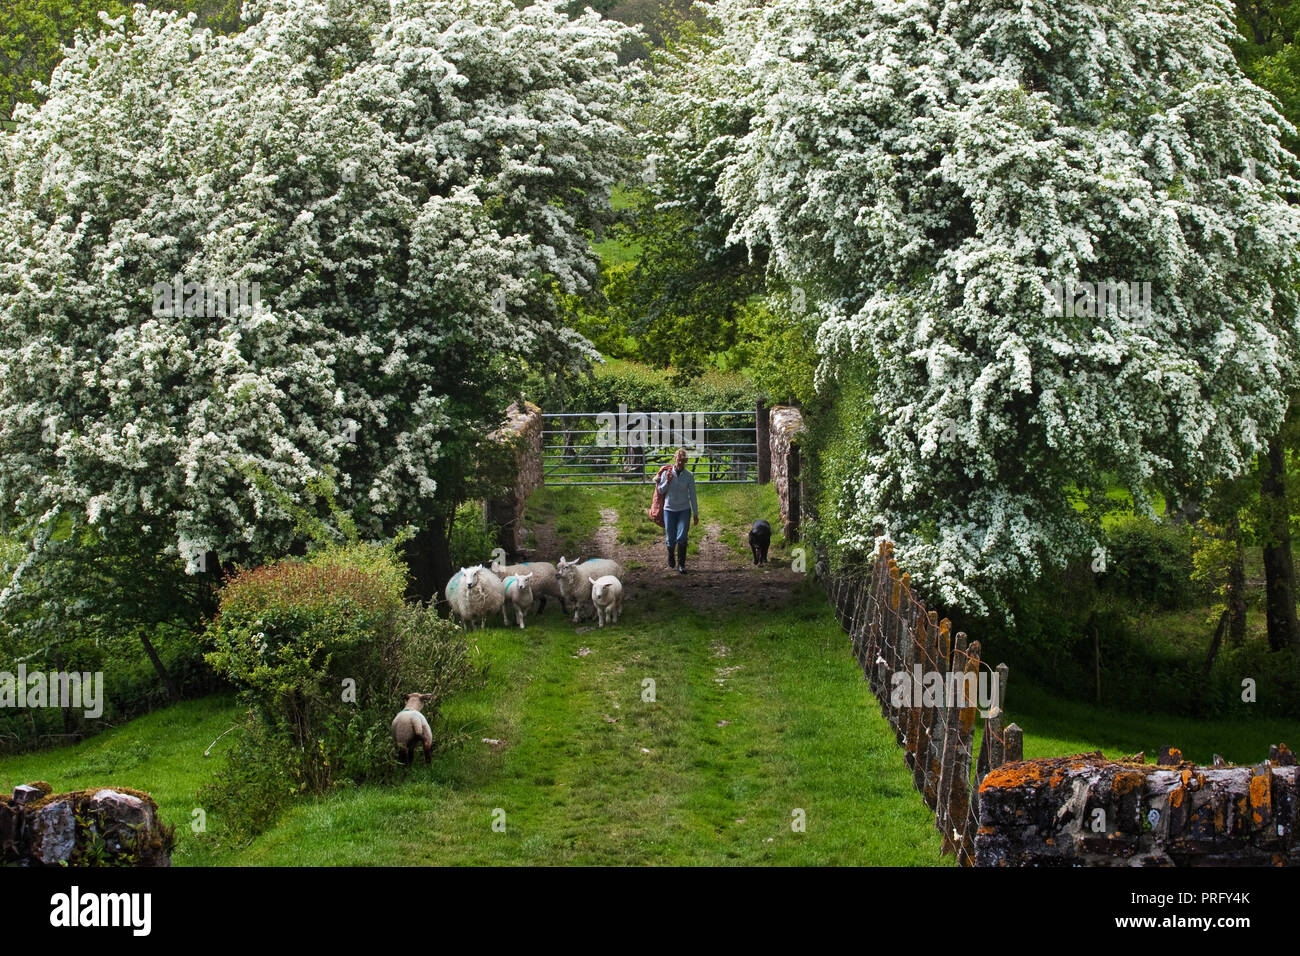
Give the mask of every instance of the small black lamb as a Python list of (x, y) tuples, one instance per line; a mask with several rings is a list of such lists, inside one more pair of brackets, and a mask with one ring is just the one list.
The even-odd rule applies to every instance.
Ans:
[(752, 552), (755, 565), (766, 564), (768, 560), (768, 552), (771, 536), (771, 529), (769, 523), (762, 518), (754, 522), (748, 536), (748, 540)]

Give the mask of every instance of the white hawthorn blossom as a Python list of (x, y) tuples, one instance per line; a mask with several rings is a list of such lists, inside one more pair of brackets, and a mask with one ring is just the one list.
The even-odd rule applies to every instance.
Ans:
[[(55, 72), (43, 107), (20, 112), (16, 131), (0, 135), (0, 509), (30, 525), (57, 514), (104, 529), (165, 528), (191, 566), (205, 550), (241, 559), (283, 551), (292, 545), (293, 523), (253, 479), (260, 474), (295, 500), (313, 478), (331, 474), (363, 534), (386, 534), (427, 514), (439, 491), (434, 470), (448, 435), (483, 435), (495, 424), (496, 402), (532, 370), (585, 367), (596, 353), (562, 323), (556, 294), (587, 295), (599, 273), (588, 237), (607, 213), (610, 186), (627, 175), (627, 135), (622, 124), (627, 70), (616, 62), (629, 28), (588, 13), (570, 19), (561, 0), (544, 0), (521, 9), (509, 0), (251, 0), (238, 35), (214, 36), (185, 19), (136, 7), (129, 20), (110, 21), (104, 34), (78, 42)], [(159, 312), (154, 286), (181, 282), (243, 283), (258, 290), (256, 308), (212, 312), (202, 295)]]
[[(978, 612), (1004, 607), (1010, 589), (1094, 547), (1090, 526), (1071, 506), (1073, 492), (1118, 478), (1146, 507), (1150, 491), (1198, 492), (1211, 480), (1241, 472), (1280, 424), (1296, 377), (1296, 258), (1300, 239), (1295, 162), (1278, 141), (1287, 126), (1271, 98), (1244, 78), (1231, 53), (1231, 6), (1221, 0), (1167, 0), (1138, 4), (1108, 0), (720, 0), (711, 7), (721, 34), (695, 68), (729, 81), (751, 117), (746, 135), (728, 138), (716, 183), (735, 241), (769, 251), (771, 269), (810, 290), (821, 309), (819, 382), (824, 386), (852, 367), (872, 382), (872, 439), (839, 496), (851, 529), (841, 546), (869, 549), (878, 523), (898, 541), (900, 562), (945, 601)], [(1054, 314), (1053, 282), (1150, 282), (1150, 314), (1081, 305), (1076, 316)]]

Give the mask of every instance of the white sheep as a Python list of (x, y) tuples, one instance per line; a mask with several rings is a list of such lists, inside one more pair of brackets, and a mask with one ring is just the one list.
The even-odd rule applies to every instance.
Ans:
[(591, 599), (596, 611), (599, 626), (603, 628), (606, 622), (616, 623), (621, 613), (623, 589), (620, 580), (612, 575), (605, 575), (596, 579), (592, 583)]
[(574, 607), (573, 622), (578, 622), (581, 614), (594, 612), (594, 606), (591, 601), (591, 585), (592, 581), (605, 575), (611, 575), (621, 579), (625, 573), (620, 563), (611, 559), (599, 559), (566, 561), (562, 555), (557, 568), (557, 574), (564, 599)]
[(501, 579), (480, 565), (469, 568), (463, 568), (449, 580), (445, 592), (449, 605), (465, 627), (485, 627), (488, 618), (502, 609), (504, 602), (504, 587)]
[(513, 608), (520, 630), (525, 627), (524, 619), (526, 611), (531, 611), (535, 600), (535, 596), (531, 586), (532, 573), (515, 576), (511, 576), (505, 579), (503, 583), (505, 598), (502, 609), (503, 617), (503, 622), (508, 628), (509, 624), (508, 612)]
[(422, 745), (427, 763), (431, 763), (433, 736), (430, 724), (421, 711), (424, 703), (435, 698), (433, 694), (412, 693), (406, 696), (405, 707), (394, 719), (391, 725), (392, 732), (398, 747), (399, 757), (408, 767), (413, 761), (417, 741)]
[(557, 576), (556, 566), (548, 562), (524, 562), (511, 565), (492, 565), (492, 571), (503, 581), (512, 576), (518, 577), (530, 573), (534, 575), (531, 586), (536, 602), (535, 613), (542, 613), (548, 597), (556, 600), (567, 613), (567, 605), (564, 599)]

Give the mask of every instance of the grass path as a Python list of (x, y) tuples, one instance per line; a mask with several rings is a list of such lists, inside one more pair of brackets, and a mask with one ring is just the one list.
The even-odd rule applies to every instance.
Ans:
[[(446, 716), (469, 733), (469, 744), (410, 772), (408, 782), (389, 788), (365, 787), (298, 807), (247, 849), (211, 856), (211, 862), (285, 864), (878, 864), (919, 865), (939, 863), (937, 836), (824, 602), (812, 590), (798, 602), (760, 621), (674, 612), (670, 597), (652, 593), (613, 628), (579, 631), (554, 615), (523, 632), (498, 629), (481, 633), (478, 647), (490, 665), (487, 686), (458, 700)], [(804, 813), (806, 832), (792, 829), (796, 809)], [(504, 811), (505, 832), (492, 830), (496, 810)]]

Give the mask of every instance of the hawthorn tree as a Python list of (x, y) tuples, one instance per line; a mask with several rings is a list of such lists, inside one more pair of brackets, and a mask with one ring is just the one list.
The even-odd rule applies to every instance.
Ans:
[[(34, 84), (46, 84), (54, 68), (63, 58), (63, 48), (73, 44), (79, 33), (96, 32), (101, 27), (100, 12), (119, 18), (129, 11), (131, 4), (125, 0), (9, 0), (0, 10), (0, 128), (9, 126), (17, 102), (38, 103), (42, 99)], [(147, 6), (195, 13), (203, 25), (228, 33), (238, 26), (239, 6), (237, 0), (153, 0)]]
[(556, 0), (519, 8), (508, 0), (250, 0), (240, 33), (217, 35), (187, 19), (140, 9), (68, 51), (39, 109), (20, 106), (18, 126), (0, 145), (0, 515), (38, 544), (53, 526), (65, 537), (91, 529), (117, 548), (156, 539), (193, 573), (213, 554), (220, 562), (261, 560), (302, 546), (285, 501), (312, 505), (309, 486), (329, 481), (363, 537), (383, 537), (412, 525), (411, 558), (419, 595), (430, 598), (446, 579), (446, 528), (484, 438), (529, 373), (584, 369), (594, 354), (585, 339), (566, 328), (560, 301), (592, 294), (599, 270), (588, 237), (607, 215), (610, 186), (626, 176), (627, 136), (621, 121), (625, 74), (617, 55), (631, 29), (589, 13), (570, 19)]
[[(721, 35), (694, 68), (729, 83), (753, 117), (745, 134), (728, 137), (715, 184), (735, 242), (766, 251), (770, 270), (806, 291), (819, 312), (819, 380), (825, 387), (847, 373), (870, 383), (870, 404), (859, 411), (867, 438), (839, 491), (845, 553), (868, 548), (878, 527), (898, 541), (900, 560), (944, 601), (976, 613), (1005, 609), (1014, 588), (1098, 546), (1096, 527), (1072, 505), (1082, 490), (1104, 488), (1117, 477), (1148, 508), (1153, 490), (1193, 488), (1242, 473), (1281, 425), (1296, 377), (1296, 274), (1300, 216), (1286, 198), (1296, 194), (1296, 163), (1280, 142), (1291, 129), (1268, 95), (1246, 78), (1232, 56), (1233, 26), (1227, 4), (1204, 0), (1139, 5), (1058, 0), (887, 2), (883, 0), (721, 0), (712, 7)], [(1150, 283), (1150, 309), (1082, 297), (1058, 309), (1053, 288), (1076, 283)]]

